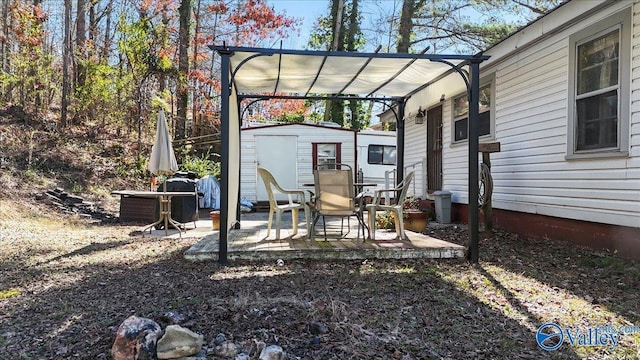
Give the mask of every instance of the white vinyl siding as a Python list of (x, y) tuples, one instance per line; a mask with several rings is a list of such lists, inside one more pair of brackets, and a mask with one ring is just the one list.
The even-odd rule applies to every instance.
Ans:
[(425, 197), (426, 193), (426, 174), (423, 170), (422, 164), (426, 156), (426, 121), (422, 124), (417, 124), (412, 120), (405, 120), (405, 132), (404, 165), (406, 169), (404, 172), (413, 170), (414, 172), (413, 186), (411, 187), (409, 195), (419, 197)]
[[(539, 23), (540, 39), (530, 39), (530, 44), (516, 41), (530, 36), (536, 27), (525, 29), (522, 37), (513, 36), (513, 43), (508, 41), (484, 52), (492, 59), (481, 65), (481, 77), (495, 74), (495, 141), (501, 142), (501, 152), (491, 154), (492, 172), (494, 180), (493, 204), (494, 208), (610, 224), (635, 227), (640, 227), (640, 27), (640, 1), (602, 2), (571, 1), (556, 13), (549, 14)], [(626, 138), (629, 157), (590, 158), (578, 160), (567, 159), (567, 151), (572, 140), (569, 128), (569, 84), (572, 79), (569, 53), (573, 50), (569, 37), (624, 11), (634, 14), (631, 43), (626, 45), (632, 50), (629, 75), (626, 81), (631, 86), (624, 100), (630, 103)], [(444, 140), (443, 159), (443, 189), (452, 191), (452, 202), (468, 204), (468, 148), (465, 144), (452, 144), (452, 121), (445, 121), (453, 118), (451, 101), (445, 101), (443, 109)], [(583, 7), (594, 7), (599, 10), (575, 23), (570, 16), (584, 15)], [(544, 24), (558, 24), (561, 28), (555, 31)], [(414, 138), (414, 134), (407, 134), (407, 144)], [(406, 151), (407, 157), (414, 148), (412, 144)]]

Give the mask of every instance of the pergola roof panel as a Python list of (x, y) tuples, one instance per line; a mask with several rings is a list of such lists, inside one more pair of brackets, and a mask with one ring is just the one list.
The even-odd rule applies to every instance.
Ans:
[(467, 57), (412, 54), (373, 54), (351, 53), (290, 51), (263, 49), (232, 48), (233, 55), (230, 57), (231, 69), (234, 69), (233, 80), (239, 95), (257, 95), (263, 93), (306, 94), (330, 94), (385, 97), (403, 97), (422, 87), (429, 81), (451, 70), (452, 66), (461, 64)]

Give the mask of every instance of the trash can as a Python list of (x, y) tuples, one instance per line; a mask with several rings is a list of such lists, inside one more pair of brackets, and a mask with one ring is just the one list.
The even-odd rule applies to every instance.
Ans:
[[(199, 220), (198, 203), (196, 196), (174, 196), (171, 200), (171, 218), (180, 223), (186, 223)], [(186, 178), (172, 178), (166, 180), (166, 192), (196, 192), (197, 181)], [(156, 190), (161, 193), (164, 189), (164, 185), (160, 184)], [(156, 218), (159, 218), (159, 199), (156, 208)], [(163, 229), (164, 225), (163, 223), (155, 225), (157, 230)]]
[(451, 192), (447, 191), (435, 191), (433, 194), (435, 198), (436, 219), (438, 223), (447, 224), (451, 222)]

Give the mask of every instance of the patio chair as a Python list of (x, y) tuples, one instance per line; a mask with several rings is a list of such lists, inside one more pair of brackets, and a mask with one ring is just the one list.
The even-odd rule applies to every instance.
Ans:
[[(331, 164), (335, 166), (326, 166), (326, 164), (318, 166), (314, 172), (315, 196), (313, 204), (313, 221), (311, 222), (310, 239), (314, 241), (315, 233), (315, 225), (322, 215), (325, 242), (327, 239), (326, 222), (325, 217), (340, 217), (343, 221), (345, 217), (357, 216), (358, 224), (358, 230), (357, 238), (359, 239), (361, 226), (364, 240), (364, 230), (366, 227), (364, 223), (361, 210), (356, 204), (357, 198), (354, 194), (353, 176), (351, 167), (346, 164)], [(342, 235), (342, 225), (341, 227), (341, 237)]]
[[(370, 235), (371, 240), (375, 240), (376, 224), (376, 212), (379, 210), (386, 211), (390, 211), (394, 216), (395, 230), (397, 235), (401, 240), (406, 238), (404, 230), (403, 206), (407, 196), (407, 192), (414, 177), (414, 172), (410, 171), (405, 177), (401, 183), (394, 188), (390, 189), (376, 190), (371, 204), (366, 205), (368, 216)], [(395, 204), (381, 204), (380, 201), (384, 198), (384, 194), (388, 192), (393, 192), (392, 194), (397, 194)]]
[[(270, 234), (274, 212), (276, 215), (275, 225), (276, 231), (276, 239), (280, 239), (281, 221), (283, 212), (287, 211), (291, 211), (292, 215), (292, 221), (293, 229), (292, 236), (297, 234), (298, 228), (298, 214), (300, 209), (303, 209), (305, 213), (305, 219), (307, 231), (309, 231), (309, 209), (305, 199), (304, 191), (297, 189), (285, 189), (280, 186), (270, 172), (263, 168), (257, 168), (258, 172), (265, 186), (267, 193), (270, 206), (267, 233), (267, 238)], [(283, 204), (278, 204), (275, 194), (283, 194), (287, 196), (288, 202)], [(298, 198), (296, 203), (294, 197)]]

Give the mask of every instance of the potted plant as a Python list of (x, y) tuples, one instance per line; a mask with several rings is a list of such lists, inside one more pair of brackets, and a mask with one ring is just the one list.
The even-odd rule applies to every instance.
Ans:
[(384, 213), (378, 213), (376, 216), (376, 227), (379, 229), (394, 229), (395, 227), (395, 222), (393, 213), (389, 211), (385, 211)]
[(428, 212), (423, 210), (421, 206), (421, 202), (419, 198), (405, 200), (403, 207), (403, 211), (404, 225), (405, 229), (416, 232), (420, 233), (424, 231), (428, 223), (429, 217)]
[[(403, 204), (403, 209), (404, 227), (408, 230), (421, 233), (427, 226), (429, 218), (429, 212), (422, 209), (420, 198), (408, 199)], [(394, 214), (388, 210), (383, 213), (376, 215), (376, 227), (382, 229), (394, 229), (395, 227)]]

